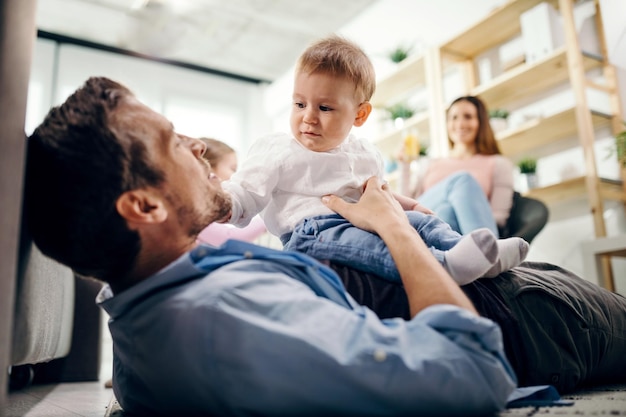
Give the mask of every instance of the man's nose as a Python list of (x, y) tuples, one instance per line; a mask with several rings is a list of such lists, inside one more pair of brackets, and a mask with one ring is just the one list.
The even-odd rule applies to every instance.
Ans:
[(189, 138), (191, 139), (189, 143), (189, 145), (192, 151), (196, 156), (196, 157), (201, 158), (205, 153), (207, 149), (207, 145), (201, 140), (194, 138)]

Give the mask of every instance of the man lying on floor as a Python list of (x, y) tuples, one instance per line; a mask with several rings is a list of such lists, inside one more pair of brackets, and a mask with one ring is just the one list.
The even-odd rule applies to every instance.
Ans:
[[(370, 179), (360, 201), (352, 205), (330, 196), (325, 203), (360, 228), (379, 234), (388, 246), (400, 272), (404, 286), (393, 289), (398, 306), (386, 306), (407, 317), (384, 320), (349, 296), (335, 272), (302, 254), (277, 251), (231, 240), (219, 248), (196, 244), (197, 234), (212, 222), (226, 217), (231, 203), (203, 159), (204, 143), (176, 134), (170, 122), (138, 101), (128, 89), (106, 78), (91, 78), (59, 107), (53, 109), (29, 139), (24, 208), (32, 237), (43, 253), (73, 268), (75, 272), (107, 282), (97, 301), (109, 313), (114, 349), (114, 391), (124, 410), (136, 415), (336, 415), (480, 415), (503, 410), (517, 380), (506, 358), (500, 326), (477, 313), (476, 307), (432, 256), (385, 185)], [(534, 350), (548, 340), (570, 368), (585, 369), (574, 384), (611, 381), (625, 375), (626, 300), (572, 277), (569, 291), (552, 292), (552, 286), (518, 276), (514, 270), (491, 280), (472, 295), (484, 313), (501, 322), (507, 343), (523, 341), (509, 349), (518, 371), (547, 369), (534, 383), (560, 383), (552, 378), (553, 354), (545, 359)], [(376, 278), (362, 275), (356, 280), (345, 279), (352, 285), (372, 284)], [(581, 328), (557, 328), (569, 324), (572, 315)], [(536, 317), (549, 324), (526, 323)], [(535, 270), (536, 276), (551, 276), (547, 271)], [(379, 307), (385, 289), (374, 300)], [(566, 277), (565, 273), (555, 268), (555, 275)], [(538, 293), (550, 293), (550, 297), (534, 297)], [(558, 368), (559, 376), (571, 370)], [(368, 292), (355, 291), (362, 299)]]

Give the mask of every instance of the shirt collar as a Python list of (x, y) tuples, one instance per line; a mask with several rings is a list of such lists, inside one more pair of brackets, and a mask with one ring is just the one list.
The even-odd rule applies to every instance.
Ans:
[(184, 254), (174, 261), (153, 275), (117, 294), (113, 294), (112, 290), (108, 284), (104, 286), (96, 297), (96, 301), (109, 315), (113, 319), (124, 313), (128, 308), (135, 305), (148, 294), (158, 291), (165, 287), (179, 284), (203, 274), (203, 271), (195, 265), (191, 254), (196, 251), (201, 250), (205, 251), (212, 248), (207, 245), (200, 245), (192, 251)]

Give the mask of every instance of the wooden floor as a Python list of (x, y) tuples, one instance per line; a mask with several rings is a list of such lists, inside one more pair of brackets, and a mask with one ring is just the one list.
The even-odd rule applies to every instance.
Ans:
[(106, 323), (107, 317), (103, 314), (101, 363), (99, 375), (99, 381), (92, 382), (66, 383), (46, 385), (33, 385), (22, 390), (9, 392), (7, 400), (8, 405), (4, 411), (3, 417), (104, 417), (113, 396), (113, 390), (105, 387), (105, 382), (111, 378), (112, 372), (112, 341)]
[(4, 413), (4, 417), (103, 417), (113, 396), (112, 390), (104, 387), (104, 381), (82, 383), (67, 383), (48, 385), (34, 385), (26, 389), (9, 393), (8, 400), (8, 406)]
[(626, 384), (617, 385), (607, 386), (581, 391), (575, 394), (562, 396), (563, 399), (569, 399), (574, 401), (573, 406), (555, 407), (531, 407), (515, 409), (511, 409), (501, 413), (497, 416), (508, 417), (537, 416), (547, 415), (561, 417), (600, 416), (626, 416)]

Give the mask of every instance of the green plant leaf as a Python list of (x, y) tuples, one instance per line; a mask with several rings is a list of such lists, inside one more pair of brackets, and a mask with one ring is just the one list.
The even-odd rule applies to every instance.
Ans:
[(626, 130), (618, 134), (615, 138), (615, 142), (617, 158), (622, 167), (626, 169)]
[(518, 166), (520, 169), (520, 173), (525, 174), (531, 174), (536, 172), (537, 160), (533, 158), (523, 158), (518, 162)]
[(389, 57), (392, 62), (397, 63), (401, 62), (409, 56), (411, 52), (412, 48), (413, 47), (407, 46), (398, 46), (390, 52), (389, 53)]
[(386, 108), (385, 110), (388, 112), (391, 119), (394, 120), (398, 118), (407, 119), (413, 116), (415, 112), (413, 109), (405, 104), (400, 103)]
[(509, 115), (509, 111), (505, 109), (501, 109), (497, 108), (498, 109), (493, 109), (489, 111), (489, 117), (492, 118), (500, 118), (507, 119)]
[[(613, 146), (609, 150), (609, 154), (607, 155), (607, 159), (615, 155), (617, 158), (618, 162), (622, 168), (626, 168), (626, 129), (616, 135), (614, 139), (615, 139)], [(626, 122), (624, 122), (625, 127), (626, 126)]]

